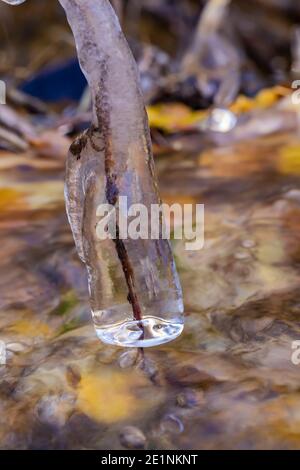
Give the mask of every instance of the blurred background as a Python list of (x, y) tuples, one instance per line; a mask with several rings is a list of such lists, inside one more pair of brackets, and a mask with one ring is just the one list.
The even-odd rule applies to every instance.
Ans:
[(300, 418), (299, 367), (292, 356), (296, 340), (300, 340), (300, 148), (299, 125), (300, 45), (300, 5), (291, 0), (111, 0), (136, 59), (149, 118), (156, 166), (162, 197), (166, 203), (205, 203), (205, 246), (201, 251), (185, 252), (183, 239), (171, 241), (184, 293), (186, 324), (183, 335), (172, 343), (144, 351), (115, 348), (99, 343), (91, 324), (85, 270), (77, 256), (65, 213), (63, 192), (65, 157), (74, 138), (90, 124), (90, 95), (77, 61), (73, 39), (60, 4), (52, 0), (29, 0), (16, 8), (0, 3), (0, 79), (6, 84), (6, 104), (0, 104), (0, 339), (5, 346), (5, 359), (0, 367), (0, 449), (227, 449), (300, 449)]
[[(203, 0), (140, 0), (114, 0), (113, 3), (142, 72), (149, 75), (143, 78), (147, 101), (178, 99), (196, 108), (205, 108), (210, 104), (217, 87), (218, 76), (223, 72), (239, 68), (242, 80), (236, 91), (252, 96), (261, 88), (289, 81), (292, 65), (298, 66), (299, 48), (297, 30), (300, 14), (298, 3), (287, 0), (253, 0), (246, 2), (240, 0), (207, 2)], [(79, 98), (83, 85), (75, 65), (68, 61), (74, 59), (73, 39), (66, 23), (63, 11), (58, 3), (45, 0), (32, 0), (30, 4), (20, 5), (17, 9), (1, 4), (1, 41), (2, 47), (0, 69), (2, 75), (32, 94), (49, 101), (57, 101), (62, 97)], [(47, 72), (58, 73), (72, 64), (74, 68), (73, 80), (64, 88), (62, 84), (56, 92), (47, 88)], [(217, 77), (208, 81), (207, 90), (202, 89), (196, 81), (201, 66), (215, 72)], [(39, 82), (32, 83), (33, 77), (44, 72)], [(205, 5), (207, 14), (201, 18)], [(64, 79), (70, 77), (67, 68)], [(59, 79), (58, 74), (51, 79)], [(187, 60), (187, 55), (193, 56)]]
[[(300, 10), (295, 2), (284, 0), (253, 0), (247, 3), (237, 0), (217, 0), (208, 2), (199, 0), (157, 0), (147, 1), (113, 0), (113, 4), (139, 66), (142, 87), (146, 104), (155, 106), (149, 108), (150, 121), (160, 142), (161, 132), (181, 130), (230, 132), (237, 123), (236, 113), (246, 112), (255, 107), (253, 100), (261, 107), (266, 107), (285, 95), (299, 75), (300, 63), (300, 31), (298, 25)], [(7, 103), (22, 113), (26, 111), (30, 120), (45, 128), (57, 128), (62, 135), (72, 135), (88, 126), (90, 107), (89, 92), (77, 61), (72, 35), (66, 22), (63, 10), (58, 3), (45, 0), (33, 0), (14, 8), (4, 3), (0, 5), (1, 22), (0, 37), (2, 46), (0, 58), (0, 74), (7, 87)], [(160, 103), (173, 104), (160, 110), (156, 105)], [(192, 115), (192, 111), (208, 111)], [(213, 136), (213, 140), (220, 140), (220, 136)], [(229, 108), (233, 113), (223, 112)], [(5, 133), (8, 139), (14, 137)], [(67, 128), (58, 127), (63, 123)], [(244, 124), (247, 119), (242, 115)]]

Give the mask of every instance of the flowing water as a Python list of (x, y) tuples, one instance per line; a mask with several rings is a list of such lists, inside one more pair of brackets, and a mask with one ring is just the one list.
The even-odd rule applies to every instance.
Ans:
[(299, 138), (292, 134), (282, 134), (197, 152), (175, 152), (156, 158), (163, 201), (184, 203), (197, 202), (205, 204), (205, 248), (199, 251), (187, 252), (182, 241), (173, 242), (173, 247), (184, 292), (186, 326), (181, 336), (173, 342), (146, 350), (117, 348), (100, 343), (91, 324), (85, 269), (77, 256), (65, 213), (63, 194), (64, 161), (34, 157), (33, 153), (15, 156), (1, 151), (0, 204), (1, 269), (0, 276), (0, 340), (5, 343), (7, 365), (0, 366), (0, 436), (1, 448), (56, 448), (119, 449), (132, 446), (154, 449), (269, 448), (300, 448), (300, 421), (299, 364), (292, 360), (293, 342), (300, 340), (300, 254), (300, 195)]

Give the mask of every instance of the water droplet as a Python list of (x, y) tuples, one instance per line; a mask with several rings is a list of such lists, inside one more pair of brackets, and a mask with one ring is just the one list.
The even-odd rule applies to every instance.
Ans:
[(205, 121), (202, 126), (203, 126), (204, 130), (210, 130), (216, 132), (220, 132), (225, 133), (231, 131), (235, 126), (237, 122), (236, 116), (230, 111), (226, 109), (217, 108), (212, 111), (210, 115)]

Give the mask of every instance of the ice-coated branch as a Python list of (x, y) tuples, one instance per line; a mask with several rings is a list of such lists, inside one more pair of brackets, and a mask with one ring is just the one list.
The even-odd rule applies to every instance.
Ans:
[[(162, 238), (154, 239), (122, 238), (118, 221), (115, 225), (115, 236), (109, 239), (98, 237), (97, 230), (100, 215), (98, 209), (106, 204), (120, 212), (124, 209), (118, 206), (120, 196), (125, 196), (129, 206), (142, 203), (150, 212), (152, 205), (160, 203), (154, 169), (149, 126), (139, 82), (137, 66), (109, 0), (59, 0), (66, 13), (75, 41), (79, 62), (91, 90), (93, 113), (91, 126), (75, 140), (70, 149), (66, 165), (65, 197), (68, 217), (78, 253), (87, 268), (93, 319), (100, 338), (105, 342), (116, 344), (157, 344), (175, 338), (183, 329), (182, 315), (183, 311), (182, 293), (169, 241)], [(163, 218), (161, 214), (158, 223), (158, 233), (162, 234)]]
[[(90, 87), (93, 105), (93, 118), (92, 127), (72, 146), (67, 165), (66, 194), (67, 211), (80, 257), (88, 264), (83, 244), (83, 224), (84, 212), (88, 213), (94, 208), (87, 208), (87, 190), (84, 182), (88, 181), (91, 188), (90, 177), (101, 174), (99, 167), (104, 160), (105, 188), (105, 202), (116, 206), (119, 194), (128, 195), (132, 202), (145, 201), (149, 195), (156, 193), (156, 187), (154, 181), (142, 188), (137, 177), (134, 185), (132, 178), (137, 167), (146, 173), (152, 170), (152, 155), (149, 129), (138, 78), (137, 66), (122, 31), (116, 15), (108, 0), (59, 0), (65, 11), (74, 36), (79, 61)], [(128, 289), (128, 299), (132, 307), (135, 320), (141, 320), (141, 310), (135, 289), (135, 279), (134, 268), (124, 242), (116, 234), (115, 246), (121, 264)], [(104, 263), (102, 259), (101, 273), (105, 283)]]

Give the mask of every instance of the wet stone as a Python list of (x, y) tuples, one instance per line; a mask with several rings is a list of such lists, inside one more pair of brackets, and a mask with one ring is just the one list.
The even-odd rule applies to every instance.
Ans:
[(151, 359), (147, 357), (140, 357), (140, 360), (138, 364), (139, 369), (154, 383), (158, 383), (160, 380), (160, 372), (157, 363)]
[(137, 364), (135, 363), (137, 362), (139, 353), (137, 349), (131, 349), (133, 350), (126, 351), (119, 356), (118, 362), (119, 366), (123, 369), (130, 368)]
[(70, 387), (75, 388), (79, 385), (81, 379), (81, 375), (80, 370), (79, 368), (74, 366), (75, 365), (69, 365), (66, 369), (66, 378), (68, 383)]
[(2, 380), (0, 383), (0, 398), (1, 396), (4, 398), (8, 398), (12, 396), (18, 383), (16, 379), (11, 379), (7, 380)]
[(21, 343), (8, 343), (6, 346), (6, 350), (11, 352), (16, 353), (24, 352), (26, 349), (26, 345), (25, 345)]
[(35, 413), (38, 418), (40, 422), (45, 423), (59, 427), (62, 427), (66, 422), (69, 416), (74, 409), (75, 401), (75, 395), (65, 393), (59, 396), (57, 395), (43, 397), (37, 404), (35, 408)]
[(64, 428), (64, 432), (67, 438), (70, 448), (78, 449), (78, 447), (82, 446), (86, 448), (98, 448), (99, 444), (100, 444), (104, 434), (107, 430), (107, 426), (101, 423), (95, 421), (83, 413), (75, 411), (70, 417), (66, 424)]
[(119, 435), (121, 445), (128, 449), (144, 449), (146, 445), (146, 438), (142, 431), (136, 427), (132, 426), (127, 426), (121, 430), (120, 435), (120, 437)]
[(113, 363), (116, 359), (116, 349), (112, 347), (106, 346), (98, 353), (97, 352), (96, 359), (98, 363), (105, 365), (109, 365)]
[(181, 434), (184, 430), (184, 426), (182, 422), (176, 415), (172, 414), (168, 414), (161, 420), (160, 427), (161, 431), (173, 434)]

